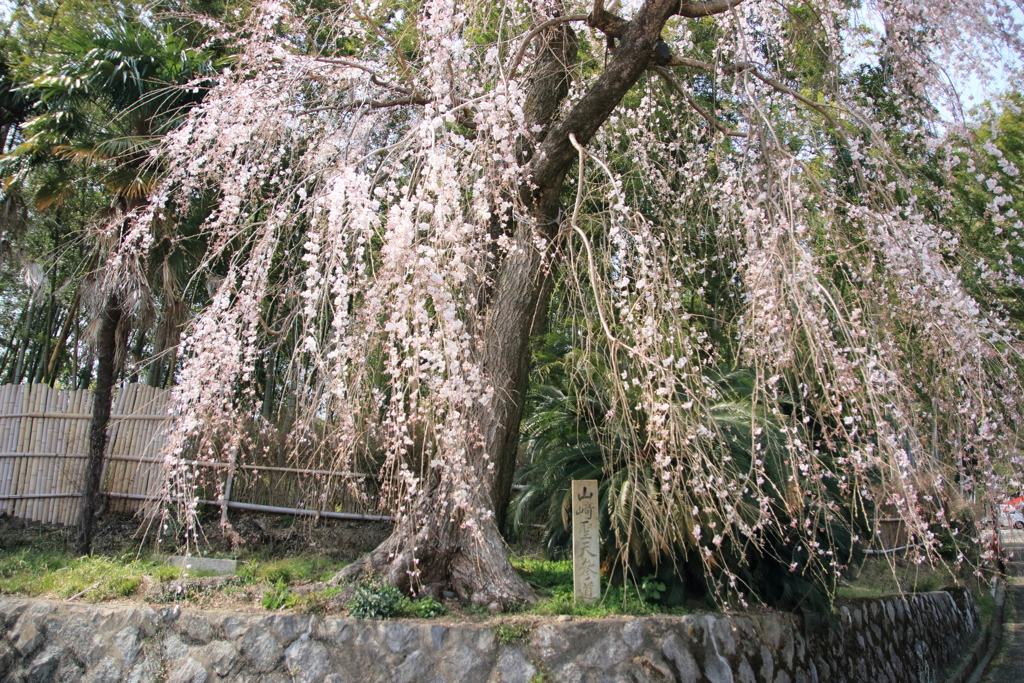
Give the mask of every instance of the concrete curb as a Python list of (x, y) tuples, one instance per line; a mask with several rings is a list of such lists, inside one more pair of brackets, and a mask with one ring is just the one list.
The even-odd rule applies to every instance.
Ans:
[(946, 683), (978, 683), (990, 661), (1001, 645), (1002, 637), (1006, 591), (1006, 583), (1000, 579), (996, 586), (995, 601), (995, 609), (991, 619), (986, 623), (978, 640), (970, 652), (965, 655), (960, 665), (948, 679)]

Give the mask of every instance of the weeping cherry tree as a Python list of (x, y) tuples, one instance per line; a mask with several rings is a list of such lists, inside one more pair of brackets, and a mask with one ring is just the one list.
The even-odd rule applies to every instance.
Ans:
[[(197, 454), (235, 466), (242, 456), (240, 426), (260, 415), (262, 355), (288, 333), (296, 339), (285, 382), (296, 416), (290, 443), (342, 471), (373, 463), (397, 521), (393, 535), (344, 574), (376, 573), (409, 591), (446, 589), (496, 610), (534, 597), (511, 567), (501, 535), (516, 459), (533, 336), (545, 331), (553, 297), (573, 311), (572, 341), (581, 351), (579, 383), (600, 385), (610, 404), (597, 427), (619, 446), (627, 473), (652, 472), (655, 486), (623, 488), (652, 545), (679, 548), (719, 572), (728, 547), (770, 551), (773, 537), (798, 550), (791, 572), (839, 572), (848, 560), (831, 530), (869, 505), (903, 518), (922, 544), (921, 558), (933, 557), (943, 534), (957, 536), (950, 509), (1001, 490), (1018, 450), (1020, 340), (992, 291), (1018, 285), (1012, 259), (983, 259), (959, 242), (953, 223), (956, 175), (977, 161), (958, 85), (993, 86), (1015, 75), (1022, 46), (1014, 2), (1000, 0), (783, 3), (771, 0), (645, 0), (612, 7), (555, 1), (352, 0), (317, 13), (273, 0), (255, 6), (243, 28), (230, 34), (240, 57), (161, 149), (163, 181), (149, 203), (138, 210), (107, 271), (112, 282), (148, 251), (153, 222), (171, 219), (202, 198), (217, 198), (204, 226), (207, 268), (227, 274), (185, 339), (165, 493), (186, 516), (195, 514), (197, 475), (185, 461)], [(744, 367), (752, 379), (747, 412), (729, 417), (749, 424), (745, 461), (722, 438), (721, 387), (710, 377), (727, 367)], [(1015, 244), (1022, 226), (1003, 197), (1019, 171), (1009, 161), (980, 182), (988, 194), (987, 214)], [(743, 601), (750, 588), (727, 571), (719, 598)]]

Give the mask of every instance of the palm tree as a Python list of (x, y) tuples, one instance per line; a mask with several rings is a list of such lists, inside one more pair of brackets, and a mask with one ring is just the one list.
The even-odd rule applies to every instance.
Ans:
[[(38, 210), (59, 206), (80, 186), (98, 180), (105, 188), (110, 201), (103, 220), (116, 244), (95, 242), (93, 263), (101, 263), (103, 250), (112, 250), (122, 238), (127, 216), (144, 206), (160, 170), (149, 162), (151, 149), (205, 93), (204, 80), (214, 69), (213, 56), (190, 47), (169, 30), (133, 18), (123, 18), (104, 26), (73, 30), (54, 40), (61, 58), (34, 79), (27, 88), (38, 95), (43, 111), (25, 126), (26, 139), (13, 156), (33, 157), (57, 169), (48, 182), (40, 183), (34, 199)], [(112, 392), (133, 322), (139, 320), (144, 328), (153, 315), (151, 286), (146, 275), (162, 269), (151, 267), (151, 254), (134, 282), (106, 283), (96, 337), (97, 369), (88, 456), (79, 516), (76, 551), (82, 555), (90, 552), (93, 520), (98, 504), (103, 455), (106, 444)], [(163, 276), (164, 299), (173, 302), (181, 300), (177, 292), (168, 291), (179, 279)], [(66, 329), (58, 338), (50, 366), (66, 337)], [(180, 318), (182, 306), (172, 305), (165, 309)], [(157, 251), (167, 260), (169, 248), (162, 241)]]

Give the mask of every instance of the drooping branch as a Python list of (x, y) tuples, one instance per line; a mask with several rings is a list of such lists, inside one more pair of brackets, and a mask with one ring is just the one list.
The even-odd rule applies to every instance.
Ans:
[(386, 100), (379, 100), (371, 98), (365, 98), (353, 101), (344, 105), (319, 107), (302, 111), (304, 115), (308, 115), (326, 111), (349, 111), (366, 107), (372, 109), (382, 109), (401, 106), (420, 106), (432, 103), (433, 99), (420, 96), (409, 96)]
[(737, 131), (727, 126), (717, 119), (714, 114), (704, 109), (690, 94), (667, 68), (657, 65), (652, 68), (674, 89), (683, 96), (689, 106), (693, 109), (714, 129), (728, 136), (744, 138), (748, 137), (748, 133)]

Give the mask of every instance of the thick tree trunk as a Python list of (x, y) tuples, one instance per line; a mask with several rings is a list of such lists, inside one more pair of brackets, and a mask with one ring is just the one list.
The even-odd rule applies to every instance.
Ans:
[(568, 91), (569, 69), (577, 57), (575, 36), (565, 23), (552, 27), (542, 34), (525, 109), (528, 120), (542, 127), (535, 149), (525, 146), (523, 152), (530, 161), (530, 173), (522, 187), (522, 201), (530, 210), (531, 220), (508, 225), (515, 246), (499, 258), (478, 331), (480, 362), (494, 391), (491, 404), (466, 418), (484, 438), (469, 458), (477, 473), (474, 507), (493, 511), (493, 515), (468, 521), (445, 485), (436, 482), (409, 522), (399, 523), (391, 536), (369, 555), (345, 569), (337, 578), (354, 578), (366, 573), (377, 573), (405, 590), (421, 585), (431, 593), (447, 586), (462, 598), (500, 610), (514, 603), (535, 600), (533, 592), (510, 565), (500, 533), (510, 493), (529, 368), (531, 335), (545, 327), (557, 253), (552, 248), (545, 257), (534, 247), (538, 236), (557, 246), (560, 235), (560, 197), (564, 180), (578, 153), (569, 136), (574, 135), (579, 144), (586, 145), (651, 62), (663, 23), (681, 6), (678, 0), (648, 0), (629, 23), (600, 10), (589, 22), (620, 41), (602, 76), (562, 121), (552, 121)]
[(96, 510), (100, 497), (101, 476), (108, 435), (107, 430), (112, 406), (112, 390), (116, 374), (115, 360), (117, 347), (117, 331), (122, 315), (118, 296), (111, 294), (106, 301), (97, 338), (98, 369), (93, 399), (93, 412), (90, 426), (89, 451), (85, 468), (82, 494), (78, 516), (75, 550), (78, 555), (88, 555), (91, 551), (92, 534)]

